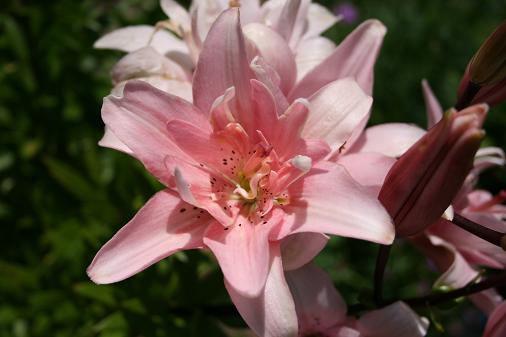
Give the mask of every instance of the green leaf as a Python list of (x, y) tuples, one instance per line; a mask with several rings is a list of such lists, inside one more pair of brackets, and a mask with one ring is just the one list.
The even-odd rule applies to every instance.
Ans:
[(97, 285), (90, 282), (82, 282), (77, 284), (73, 288), (74, 292), (79, 295), (105, 304), (111, 306), (116, 305), (116, 300), (114, 294), (114, 287), (107, 285)]
[(95, 199), (96, 193), (95, 189), (81, 174), (81, 173), (69, 165), (56, 159), (49, 158), (45, 158), (44, 163), (48, 169), (52, 177), (64, 188), (70, 193), (80, 199), (89, 201)]

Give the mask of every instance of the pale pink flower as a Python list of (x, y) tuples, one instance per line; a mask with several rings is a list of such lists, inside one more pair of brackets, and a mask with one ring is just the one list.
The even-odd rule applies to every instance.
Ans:
[[(111, 96), (104, 99), (102, 117), (111, 133), (167, 188), (153, 196), (130, 222), (123, 227), (97, 254), (88, 270), (89, 275), (96, 283), (109, 283), (125, 279), (178, 250), (206, 247), (214, 253), (223, 271), (227, 287), (237, 306), (245, 298), (267, 297), (271, 302), (262, 301), (248, 310), (263, 314), (263, 325), (276, 314), (283, 314), (283, 320), (276, 320), (279, 329), (268, 330), (261, 336), (289, 336), (298, 329), (293, 301), (275, 297), (288, 289), (284, 280), (280, 248), (281, 241), (297, 233), (313, 233), (321, 238), (322, 233), (358, 238), (385, 244), (391, 243), (394, 235), (391, 220), (377, 199), (354, 181), (343, 167), (325, 159), (338, 152), (370, 109), (371, 100), (352, 79), (331, 82), (306, 99), (295, 99), (289, 105), (254, 77), (259, 63), (249, 63), (237, 9), (229, 9), (220, 16), (207, 34), (193, 80), (193, 104), (154, 88), (144, 82), (132, 81), (126, 84), (122, 98)], [(284, 255), (300, 261), (291, 264), (294, 269), (319, 249), (310, 249), (310, 253)], [(297, 239), (287, 246), (293, 251), (297, 244)]]
[[(257, 335), (264, 336), (266, 326), (272, 329), (279, 329), (285, 324), (283, 312), (285, 303), (293, 297), (298, 321), (298, 337), (318, 336), (333, 337), (414, 337), (425, 336), (429, 324), (427, 319), (420, 317), (403, 302), (396, 302), (383, 308), (368, 312), (357, 319), (347, 315), (347, 305), (339, 293), (335, 288), (329, 276), (322, 270), (310, 263), (296, 270), (285, 272), (285, 276), (289, 287), (281, 289), (270, 289), (266, 291), (267, 296), (260, 298), (243, 298), (235, 303), (244, 319), (255, 331)], [(258, 306), (257, 302), (262, 301), (271, 308), (272, 317), (262, 317), (260, 312), (249, 309)], [(269, 274), (267, 285), (271, 284), (271, 277), (274, 281), (276, 276)], [(232, 291), (232, 300), (236, 299)], [(262, 325), (265, 319), (268, 325)]]
[[(160, 57), (169, 58), (189, 74), (193, 73), (193, 66), (197, 61), (205, 39), (212, 24), (220, 13), (232, 5), (240, 5), (242, 24), (245, 34), (252, 48), (251, 52), (261, 56), (280, 78), (281, 83), (280, 87), (283, 92), (291, 97), (306, 97), (324, 85), (339, 78), (355, 77), (360, 86), (370, 95), (372, 91), (372, 70), (386, 31), (385, 27), (377, 20), (368, 20), (360, 26), (344, 41), (336, 48), (334, 43), (319, 35), (324, 31), (337, 22), (338, 18), (322, 6), (307, 0), (272, 0), (264, 2), (261, 7), (256, 0), (231, 2), (218, 0), (193, 2), (189, 12), (174, 0), (161, 0), (161, 7), (169, 17), (168, 21), (160, 23), (158, 27), (142, 25), (122, 28), (105, 35), (94, 44), (96, 48), (116, 49), (128, 52), (135, 52), (142, 48), (150, 47), (155, 51), (144, 55), (148, 60), (142, 60), (139, 56), (129, 58), (128, 62), (138, 62), (150, 64), (159, 61)], [(176, 36), (162, 29), (168, 27)], [(283, 55), (276, 55), (277, 50), (285, 51)], [(135, 77), (146, 77), (143, 71)], [(174, 80), (185, 80), (178, 77), (168, 77)], [(150, 75), (164, 76), (162, 72)], [(295, 87), (295, 82), (302, 82)], [(173, 68), (171, 74), (177, 71)], [(161, 84), (160, 89), (165, 90)]]

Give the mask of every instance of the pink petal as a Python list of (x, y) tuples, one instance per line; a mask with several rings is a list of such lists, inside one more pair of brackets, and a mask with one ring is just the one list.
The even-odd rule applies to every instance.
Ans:
[(279, 216), (273, 216), (267, 220), (268, 224), (251, 224), (246, 218), (239, 216), (235, 225), (229, 227), (225, 227), (219, 223), (215, 223), (210, 226), (205, 235), (204, 240), (205, 245), (211, 250), (216, 257), (224, 274), (226, 280), (230, 287), (235, 289), (238, 293), (248, 297), (253, 297), (258, 296), (264, 287), (269, 271), (269, 266), (271, 257), (269, 251), (269, 242), (268, 238), (271, 228), (279, 222)]
[(282, 160), (287, 160), (294, 156), (305, 152), (301, 152), (301, 147), (303, 147), (304, 143), (301, 137), (302, 130), (307, 119), (309, 103), (303, 99), (295, 100), (279, 119), (278, 130), (272, 138), (270, 139), (277, 153)]
[[(238, 151), (237, 147), (233, 147), (214, 134), (205, 131), (188, 122), (179, 120), (174, 120), (167, 123), (167, 131), (173, 141), (181, 150), (187, 158), (191, 158), (187, 162), (197, 165), (203, 164), (212, 169), (214, 172), (224, 174), (230, 178), (234, 176), (232, 165), (224, 165), (223, 160), (229, 158), (233, 150)], [(227, 132), (239, 142), (246, 143), (247, 139), (240, 138), (240, 136), (248, 137), (238, 123), (230, 123), (227, 127)], [(238, 132), (232, 134), (235, 129)]]
[[(443, 273), (435, 282), (434, 287), (446, 286), (455, 289), (462, 288), (474, 280), (479, 276), (479, 272), (472, 268), (466, 260), (457, 250), (454, 245), (434, 235), (419, 235), (411, 239), (412, 243), (426, 255), (430, 260), (434, 262), (438, 270)], [(440, 220), (442, 225), (444, 220)]]
[(110, 148), (133, 156), (133, 152), (122, 142), (118, 139), (110, 129), (110, 128), (106, 126), (105, 129), (104, 135), (98, 143), (101, 146)]
[(435, 125), (442, 118), (443, 114), (443, 110), (439, 102), (433, 92), (427, 80), (423, 79), (422, 82), (422, 86), (427, 114), (428, 129)]
[(376, 153), (363, 152), (365, 153), (358, 152), (360, 153), (352, 153), (339, 157), (338, 162), (341, 165), (345, 167), (355, 181), (359, 182), (363, 186), (381, 186), (389, 170), (395, 162), (395, 159), (391, 157)]
[(304, 34), (304, 38), (315, 37), (319, 35), (331, 27), (337, 22), (339, 21), (339, 18), (336, 16), (325, 7), (317, 3), (311, 3), (308, 8), (307, 19), (307, 27)]
[(498, 293), (496, 289), (489, 289), (484, 291), (483, 291), (469, 296), (470, 300), (472, 301), (474, 305), (487, 315), (489, 315), (493, 312), (495, 308), (501, 304), (503, 300), (502, 296)]
[(243, 31), (246, 38), (254, 43), (260, 55), (268, 65), (272, 67), (280, 77), (280, 88), (286, 95), (291, 89), (295, 83), (296, 73), (296, 66), (294, 56), (289, 46), (281, 36), (269, 27), (258, 23), (252, 23), (243, 27)]
[(284, 269), (288, 271), (300, 268), (314, 259), (317, 254), (321, 252), (327, 243), (328, 237), (325, 235), (318, 233), (297, 233), (284, 238), (281, 242), (281, 247), (282, 257), (284, 265)]
[(275, 243), (271, 243), (270, 247), (272, 259), (264, 290), (257, 297), (248, 297), (244, 296), (240, 293), (225, 280), (226, 287), (234, 304), (247, 324), (253, 329), (258, 336), (267, 337), (295, 337), (298, 335), (297, 318), (293, 299), (285, 279), (279, 251), (279, 244)]
[(248, 24), (252, 22), (256, 22), (261, 20), (260, 13), (260, 1), (258, 0), (251, 0), (247, 1), (241, 1), (239, 2), (240, 4), (241, 20), (243, 24), (244, 25)]
[(506, 300), (500, 306), (496, 308), (490, 317), (485, 328), (483, 335), (483, 337), (502, 337), (506, 335)]
[(325, 85), (338, 79), (349, 77), (354, 77), (366, 94), (372, 95), (373, 79), (373, 68), (381, 46), (386, 29), (382, 23), (376, 20), (368, 20), (355, 29), (335, 50), (332, 54), (319, 65), (306, 75), (296, 86), (289, 95), (289, 101), (299, 97), (308, 97)]
[(497, 147), (483, 147), (478, 150), (475, 157), (473, 168), (473, 174), (480, 174), (484, 170), (491, 167), (496, 166), (504, 166), (506, 163), (506, 157), (504, 152), (501, 148)]
[[(453, 224), (446, 221), (439, 221), (430, 227), (430, 232), (441, 237), (455, 245), (469, 261), (471, 263), (486, 266), (492, 268), (501, 269), (506, 266), (506, 255), (502, 249), (488, 242), (473, 235)], [(470, 212), (462, 212), (464, 216), (485, 226), (501, 232), (506, 232), (506, 224), (500, 220), (496, 219), (493, 215)]]
[(343, 167), (335, 164), (329, 164), (330, 170), (326, 170), (315, 167), (310, 174), (303, 179), (300, 183), (292, 185), (290, 193), (290, 204), (284, 208), (287, 214), (280, 233), (272, 233), (275, 238), (280, 239), (292, 233), (303, 232), (309, 232), (324, 233), (367, 240), (384, 244), (390, 244), (394, 238), (394, 230), (392, 221), (386, 211), (381, 205), (378, 200), (352, 179)]
[(123, 81), (139, 77), (158, 76), (162, 76), (168, 79), (176, 79), (184, 81), (188, 79), (188, 77), (182, 67), (173, 61), (161, 54), (151, 47), (145, 47), (128, 54), (118, 61), (113, 68), (111, 75), (115, 84)]
[(449, 243), (436, 236), (429, 235), (428, 237), (432, 245), (439, 248), (432, 248), (433, 252), (431, 254), (438, 267), (443, 273), (434, 284), (435, 287), (439, 287), (445, 285), (455, 289), (463, 287), (475, 279), (480, 274), (471, 267), (461, 254), (457, 251), (455, 247)]
[(299, 41), (306, 27), (306, 21), (310, 0), (293, 0), (291, 1), (285, 1), (280, 13), (277, 21), (274, 27), (289, 44), (292, 49), (294, 49)]
[(399, 337), (412, 337), (425, 336), (427, 332), (429, 324), (428, 320), (424, 318), (420, 318), (417, 314), (404, 303), (399, 301), (392, 304), (381, 309), (372, 311), (367, 313), (358, 320), (358, 329), (364, 336), (373, 337), (390, 337), (394, 336)]
[[(192, 90), (191, 83), (187, 81), (175, 80), (170, 80), (165, 77), (161, 76), (151, 76), (147, 77), (143, 77), (135, 78), (135, 80), (142, 81), (147, 83), (155, 88), (175, 96), (177, 96), (189, 102), (193, 101), (192, 100)], [(117, 96), (123, 96), (123, 92), (124, 88), (128, 81), (124, 81), (119, 83), (115, 86), (111, 92), (112, 95)]]
[(160, 5), (164, 13), (170, 18), (171, 22), (178, 26), (181, 26), (185, 30), (191, 30), (191, 20), (190, 15), (186, 9), (180, 5), (174, 0), (161, 0)]
[(209, 124), (203, 115), (189, 103), (175, 96), (170, 95), (156, 89), (143, 81), (133, 81), (126, 84), (123, 98), (118, 98), (111, 96), (105, 97), (102, 109), (102, 117), (106, 125), (133, 153), (135, 157), (142, 161), (146, 168), (162, 182), (167, 183), (170, 176), (165, 167), (164, 160), (167, 155), (174, 155), (185, 159), (185, 154), (179, 149), (169, 137), (166, 127), (168, 121), (175, 118), (179, 118), (200, 126), (205, 130), (210, 130)]
[(250, 123), (253, 124), (250, 132), (254, 135), (252, 131), (261, 130), (264, 135), (267, 139), (272, 139), (275, 134), (279, 132), (278, 125), (278, 114), (275, 99), (267, 87), (257, 80), (251, 80), (251, 86), (253, 102), (252, 101), (253, 113), (253, 117)]
[(329, 275), (319, 268), (311, 264), (307, 264), (306, 266), (286, 273), (286, 277), (295, 302), (299, 323), (300, 331), (302, 335), (318, 332), (324, 332), (329, 328), (344, 321), (346, 317), (347, 306), (340, 294), (337, 292)]
[(302, 136), (306, 138), (323, 139), (331, 146), (331, 155), (339, 150), (349, 138), (354, 130), (360, 123), (365, 116), (367, 116), (372, 104), (372, 98), (364, 94), (363, 92), (354, 80), (348, 78), (332, 82), (319, 90), (309, 98), (309, 108), (310, 112), (303, 129)]
[(250, 65), (251, 69), (254, 73), (257, 79), (269, 89), (275, 100), (276, 105), (276, 109), (278, 112), (280, 114), (288, 108), (289, 104), (285, 96), (279, 87), (280, 82), (280, 78), (276, 71), (264, 61), (262, 57), (256, 56), (252, 61)]
[(238, 100), (238, 105), (237, 110), (243, 113), (250, 113), (249, 104), (250, 104), (249, 91), (249, 80), (253, 77), (249, 67), (249, 63), (246, 54), (246, 50), (244, 38), (239, 19), (239, 12), (237, 8), (232, 8), (223, 12), (213, 24), (204, 43), (196, 68), (193, 81), (193, 93), (195, 105), (205, 112), (209, 111), (215, 99), (222, 95), (229, 87), (235, 87), (236, 96)]
[(155, 27), (146, 25), (139, 25), (121, 28), (113, 31), (103, 36), (94, 43), (94, 48), (101, 49), (114, 49), (126, 52), (132, 52), (144, 47), (151, 46), (160, 53), (164, 54), (170, 51), (176, 51), (184, 53), (188, 53), (185, 43), (167, 31), (161, 30), (155, 30)]
[(212, 25), (216, 20), (219, 15), (228, 7), (228, 1), (218, 0), (214, 0), (210, 1), (192, 1), (190, 8), (190, 12), (192, 20), (192, 33), (197, 40), (204, 41)]
[(234, 204), (214, 200), (215, 189), (219, 189), (229, 184), (229, 181), (224, 181), (222, 177), (218, 175), (211, 175), (208, 169), (197, 164), (191, 164), (175, 157), (167, 156), (165, 160), (167, 171), (174, 175), (174, 184), (170, 186), (175, 188), (183, 200), (197, 207), (205, 210), (215, 218), (219, 222), (227, 226), (234, 222), (237, 212), (235, 205), (233, 209), (223, 210), (224, 206), (231, 206)]
[(297, 48), (295, 59), (297, 71), (297, 82), (301, 80), (301, 79), (330, 55), (331, 55), (336, 46), (332, 41), (324, 37), (316, 37), (307, 39), (300, 42)]
[(402, 154), (425, 134), (426, 131), (414, 125), (399, 123), (386, 123), (367, 128), (355, 143), (350, 151), (357, 152), (374, 152), (393, 157), (400, 157)]
[(183, 202), (172, 192), (167, 189), (154, 195), (125, 226), (116, 233), (114, 237), (102, 247), (87, 270), (89, 277), (96, 283), (102, 284), (120, 281), (129, 277), (143, 270), (153, 264), (179, 250), (197, 248), (203, 245), (202, 240), (203, 234), (212, 217), (206, 214), (197, 220), (198, 211), (194, 211), (191, 206)]

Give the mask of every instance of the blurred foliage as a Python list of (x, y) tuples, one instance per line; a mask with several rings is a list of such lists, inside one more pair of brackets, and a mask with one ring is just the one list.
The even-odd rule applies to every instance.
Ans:
[[(41, 1), (3, 0), (0, 15), (0, 194), (0, 336), (223, 336), (220, 327), (222, 322), (230, 326), (243, 326), (242, 321), (231, 305), (223, 285), (222, 275), (212, 257), (203, 251), (180, 253), (119, 284), (97, 286), (88, 280), (85, 269), (100, 246), (135, 213), (160, 186), (144, 170), (141, 165), (127, 156), (96, 145), (104, 130), (100, 115), (101, 100), (110, 90), (109, 71), (120, 53), (93, 50), (92, 45), (97, 38), (115, 28), (132, 24), (153, 23), (164, 18), (156, 0), (91, 1), (56, 0), (51, 2)], [(371, 17), (380, 18), (389, 29), (376, 71), (375, 102), (372, 123), (392, 121), (426, 124), (419, 80), (427, 77), (445, 107), (452, 106), (460, 76), (469, 58), (487, 35), (506, 15), (506, 8), (501, 1), (448, 0), (382, 1), (361, 0), (353, 2), (358, 8), (361, 20)], [(370, 243), (334, 238), (316, 261), (328, 270), (349, 303), (356, 303), (358, 296), (367, 296), (377, 247)], [(407, 245), (400, 243), (394, 250), (387, 276), (387, 296), (411, 296), (428, 291), (437, 273)], [(486, 125), (488, 133), (487, 144), (506, 147), (506, 115), (504, 105), (492, 110)], [(505, 185), (505, 172), (495, 168), (485, 175), (484, 186), (494, 191)], [(327, 34), (338, 41), (354, 27), (340, 24), (330, 30)], [(449, 316), (467, 317), (470, 307), (466, 305), (450, 311)], [(455, 327), (450, 323), (449, 330), (463, 337), (462, 326), (473, 337), (473, 329), (462, 325)], [(335, 2), (324, 1), (330, 9)], [(451, 322), (443, 313), (443, 323)], [(483, 317), (474, 315), (479, 321), (483, 325)]]

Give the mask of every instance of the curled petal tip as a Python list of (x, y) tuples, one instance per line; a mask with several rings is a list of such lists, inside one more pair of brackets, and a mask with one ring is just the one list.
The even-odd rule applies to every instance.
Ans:
[(367, 21), (370, 23), (369, 31), (368, 29), (369, 34), (376, 36), (383, 36), (386, 34), (387, 30), (386, 26), (380, 21), (377, 19), (371, 19)]
[(298, 98), (294, 100), (294, 103), (301, 104), (306, 107), (308, 108), (309, 106), (309, 101), (305, 98)]

